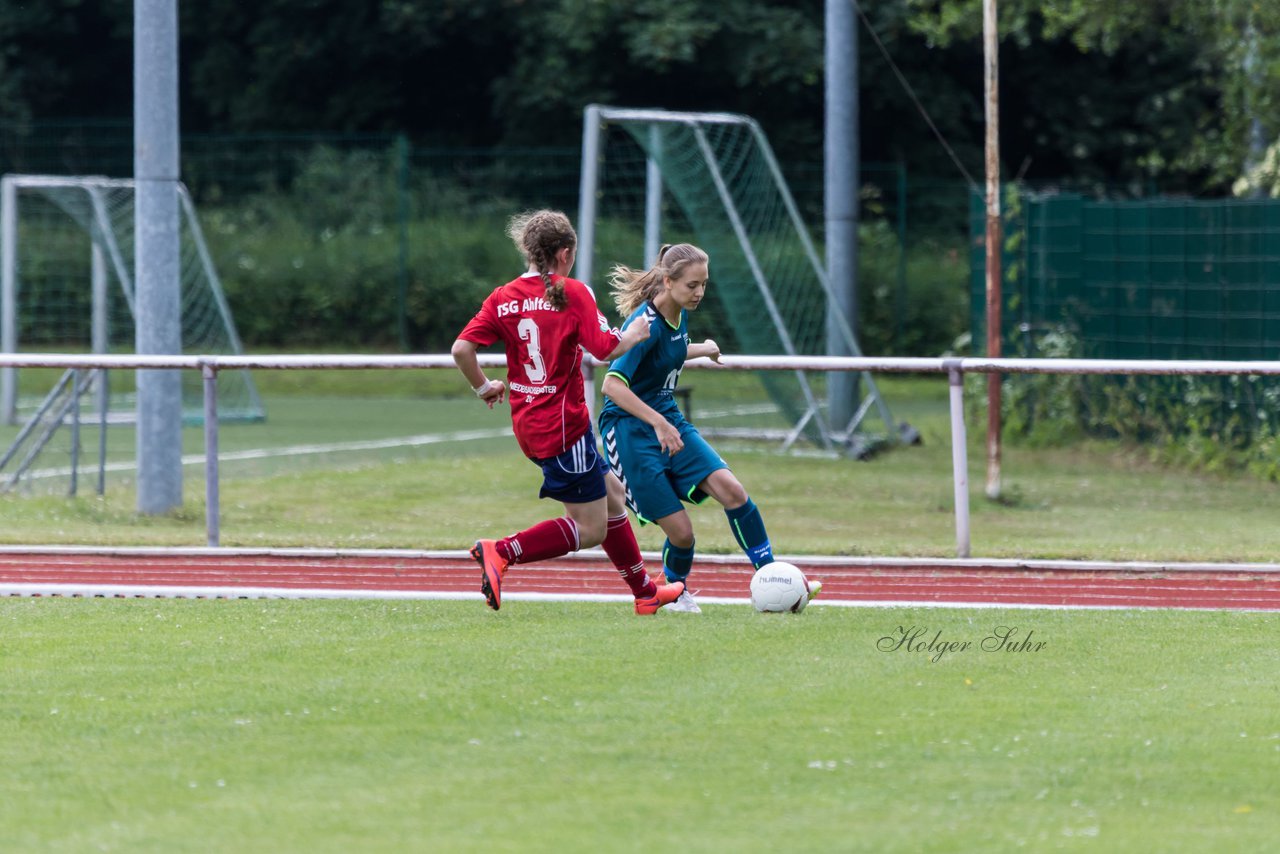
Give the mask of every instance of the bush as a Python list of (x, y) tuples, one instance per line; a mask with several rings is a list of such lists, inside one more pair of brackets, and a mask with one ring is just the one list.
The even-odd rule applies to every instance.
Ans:
[[(341, 151), (319, 146), (298, 160), (288, 179), (278, 179), (271, 189), (236, 198), (222, 196), (201, 202), (200, 210), (206, 235), (243, 340), (249, 347), (350, 349), (399, 347), (400, 277), (405, 276), (404, 317), (411, 351), (445, 351), (487, 293), (519, 271), (521, 259), (504, 234), (506, 217), (525, 206), (507, 198), (465, 190), (460, 183), (423, 172), (415, 174), (407, 224), (401, 225), (402, 200), (392, 151)], [(967, 322), (966, 268), (962, 251), (931, 243), (913, 247), (907, 259), (908, 288), (901, 318), (897, 316), (899, 248), (896, 236), (884, 220), (866, 220), (860, 228), (860, 339), (865, 353), (931, 356), (945, 349)], [(616, 234), (636, 226), (606, 220), (598, 223), (598, 237), (612, 245), (641, 245), (639, 234)], [(715, 291), (700, 321), (700, 335), (727, 321)], [(733, 350), (736, 339), (732, 329), (715, 329), (720, 345)], [(600, 269), (596, 288), (606, 314), (611, 315)], [(407, 252), (401, 261), (401, 227), (408, 231)]]
[(860, 345), (867, 355), (934, 356), (945, 351), (968, 324), (967, 259), (959, 249), (930, 241), (911, 247), (906, 260), (906, 292), (902, 301), (902, 316), (898, 318), (899, 242), (895, 233), (883, 219), (863, 222), (859, 230), (859, 307)]
[[(1280, 379), (1254, 376), (1213, 376), (1014, 374), (1007, 377), (1002, 386), (1002, 435), (1006, 440), (1033, 446), (1058, 446), (1087, 437), (1115, 440), (1148, 447), (1154, 461), (1203, 470), (1245, 470), (1271, 481), (1280, 480), (1280, 433), (1276, 420), (1280, 411)], [(1055, 329), (1034, 338), (1034, 355), (1043, 358), (1072, 358), (1081, 356), (1080, 342), (1066, 329)], [(986, 375), (966, 376), (966, 396), (971, 419), (986, 419)]]
[[(242, 338), (249, 347), (351, 349), (399, 346), (401, 247), (399, 200), (388, 159), (375, 152), (359, 151), (340, 154), (321, 147), (304, 159), (288, 189), (258, 193), (233, 203), (201, 208), (203, 226)], [(503, 233), (504, 218), (496, 215), (473, 215), (481, 206), (468, 204), (461, 194), (426, 185), (417, 191), (417, 217), (408, 222), (404, 313), (411, 351), (445, 350), (488, 292), (510, 275), (520, 258)]]

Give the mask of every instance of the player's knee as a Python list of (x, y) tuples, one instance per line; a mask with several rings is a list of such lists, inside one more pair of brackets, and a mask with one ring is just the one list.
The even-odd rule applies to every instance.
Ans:
[(616, 517), (625, 513), (627, 508), (624, 495), (615, 496), (612, 492), (607, 495), (606, 507), (607, 513), (610, 518)]
[(695, 538), (691, 527), (687, 529), (678, 529), (666, 531), (668, 541), (677, 548), (686, 549), (692, 548), (695, 543)]
[(606, 524), (602, 524), (596, 525), (595, 523), (586, 525), (579, 523), (578, 527), (579, 543), (579, 549), (588, 549), (602, 544), (606, 536)]
[(733, 478), (731, 481), (723, 485), (721, 496), (724, 507), (731, 510), (745, 505), (748, 499), (748, 494), (742, 484)]

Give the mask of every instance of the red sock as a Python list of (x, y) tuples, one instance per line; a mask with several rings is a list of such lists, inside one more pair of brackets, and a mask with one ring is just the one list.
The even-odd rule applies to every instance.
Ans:
[(645, 568), (638, 544), (628, 518), (625, 514), (608, 520), (606, 536), (602, 544), (603, 549), (636, 598), (646, 598), (656, 594), (656, 586), (650, 578)]
[(509, 537), (497, 541), (496, 546), (499, 553), (513, 564), (534, 562), (564, 555), (580, 548), (577, 525), (567, 516), (544, 521)]

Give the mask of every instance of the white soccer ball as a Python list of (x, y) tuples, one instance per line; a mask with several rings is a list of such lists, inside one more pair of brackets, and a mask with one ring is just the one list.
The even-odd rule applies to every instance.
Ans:
[(750, 583), (751, 603), (757, 611), (773, 613), (780, 612), (798, 613), (804, 610), (809, 601), (809, 583), (799, 568), (786, 562), (776, 561), (758, 568)]

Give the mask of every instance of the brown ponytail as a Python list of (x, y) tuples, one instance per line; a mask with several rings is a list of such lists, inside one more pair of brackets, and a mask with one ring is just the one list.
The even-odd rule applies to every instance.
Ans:
[(508, 235), (514, 242), (532, 268), (538, 272), (544, 284), (546, 301), (555, 309), (562, 310), (568, 306), (568, 299), (563, 282), (553, 282), (550, 274), (556, 254), (563, 249), (576, 247), (576, 234), (567, 216), (561, 212), (547, 209), (519, 214), (511, 219), (508, 226)]

